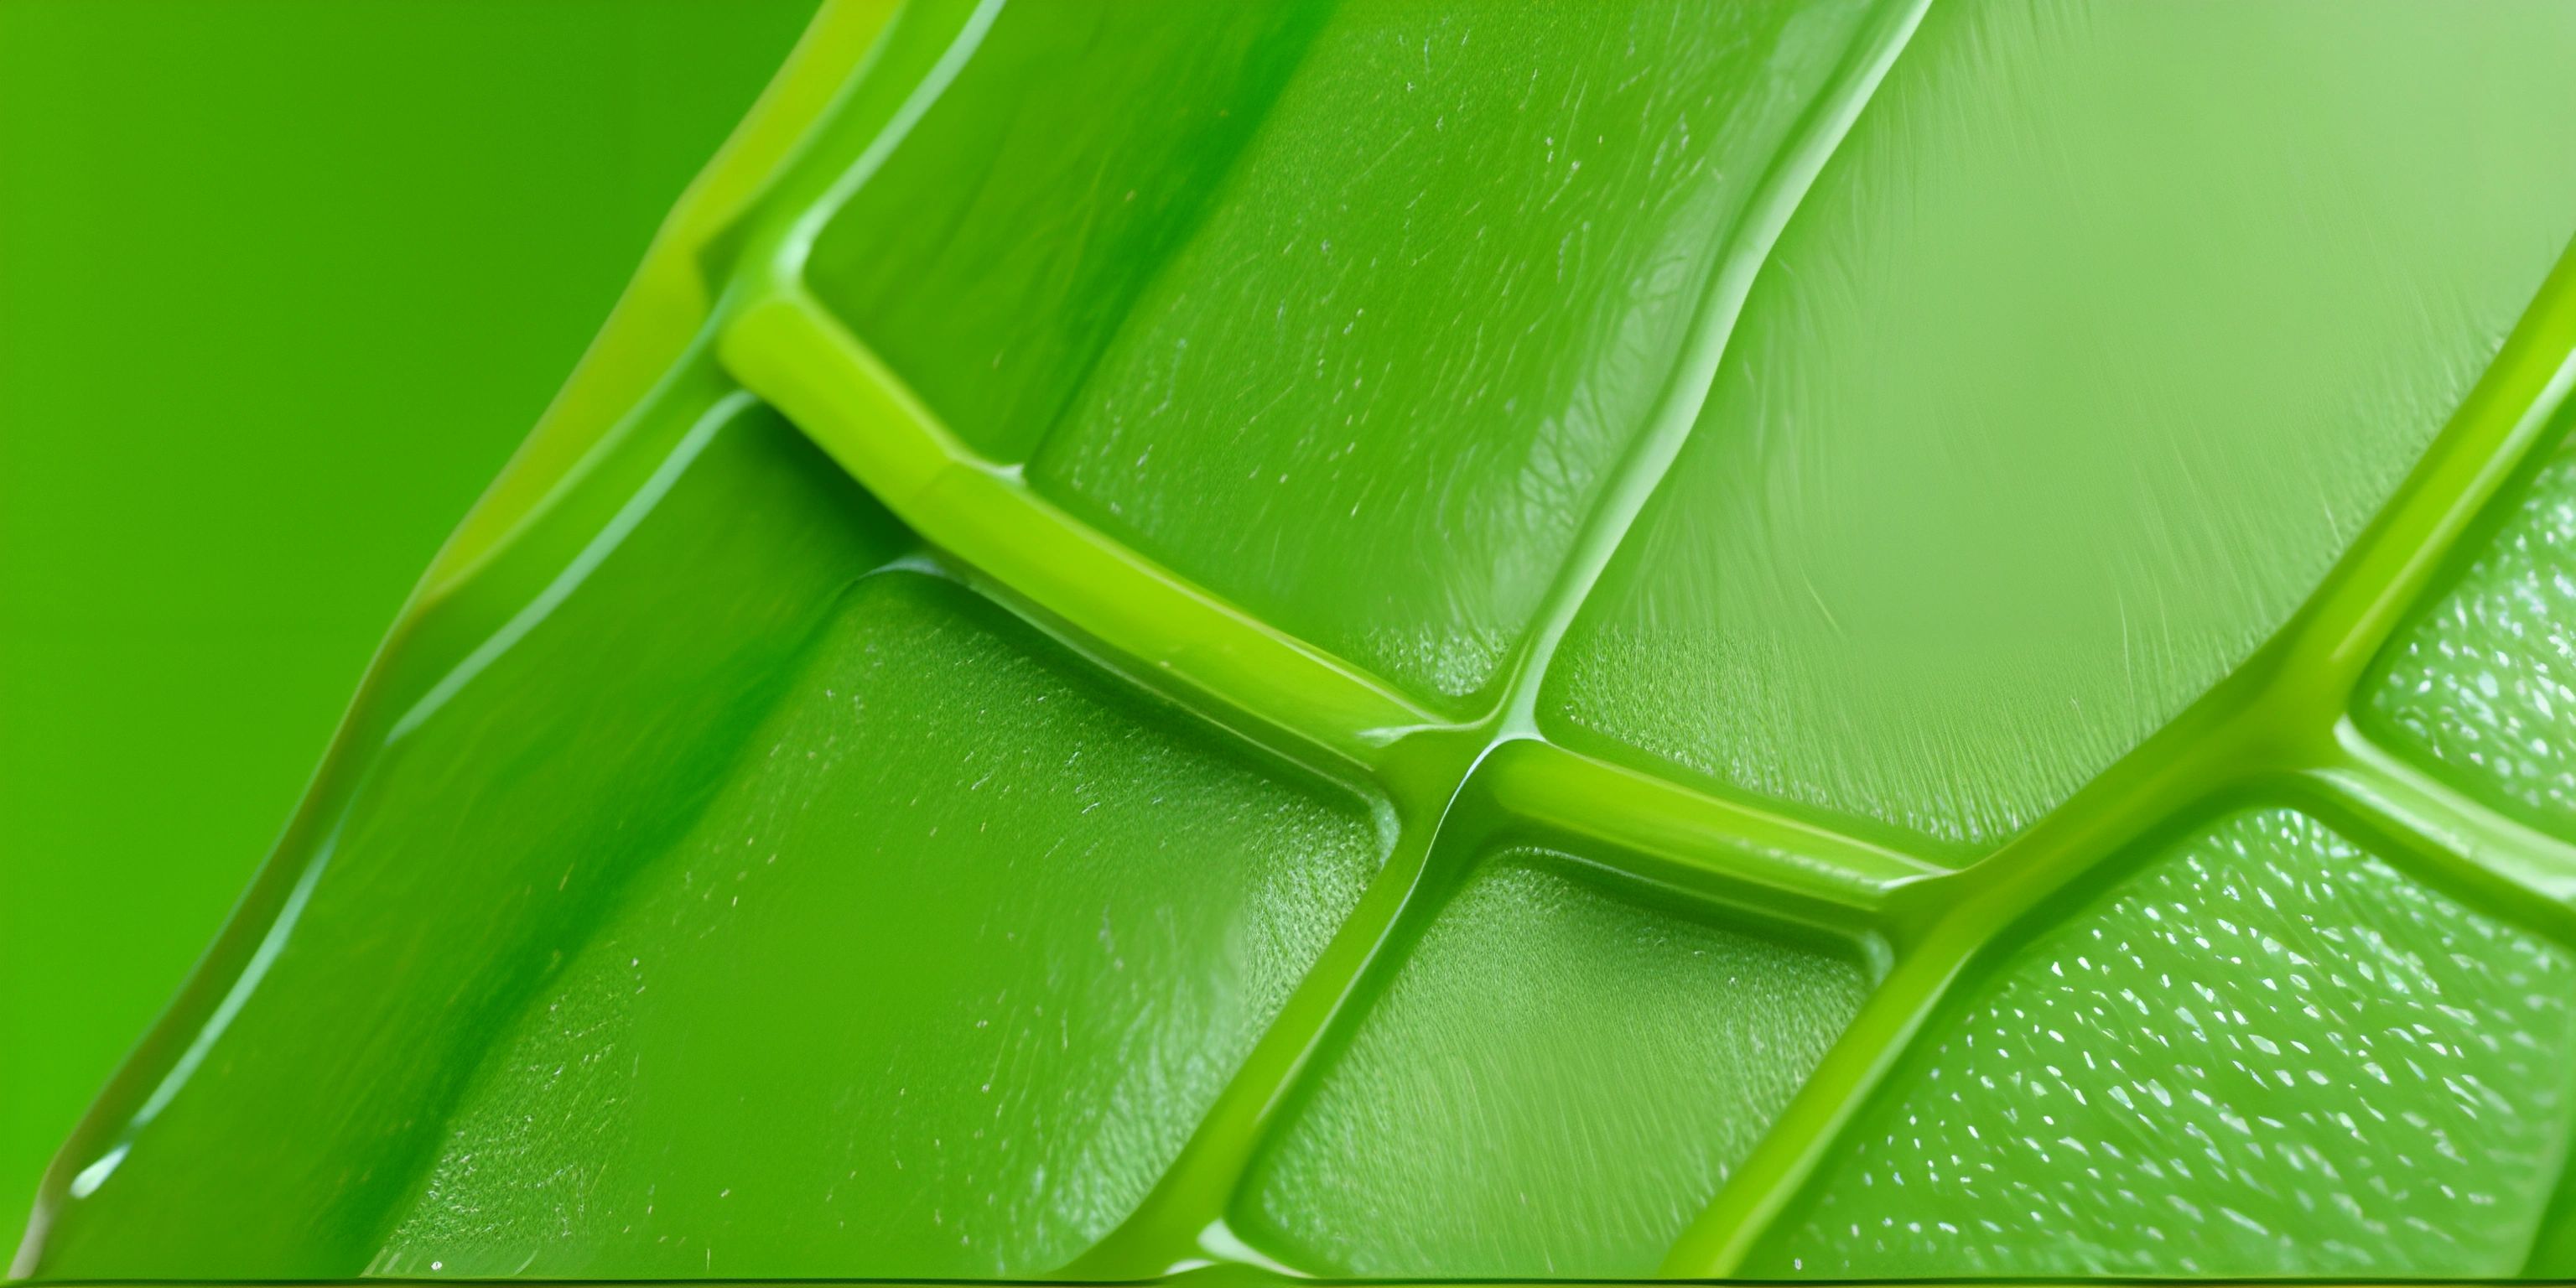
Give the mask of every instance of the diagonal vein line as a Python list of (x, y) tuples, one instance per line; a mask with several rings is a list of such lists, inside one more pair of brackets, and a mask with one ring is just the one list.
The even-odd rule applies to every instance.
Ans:
[(1574, 619), (1679, 456), (1703, 410), (1750, 293), (1785, 230), (1919, 26), (1931, 0), (1893, 0), (1845, 78), (1814, 105), (1791, 145), (1781, 153), (1745, 211), (1740, 215), (1674, 371), (1644, 433), (1622, 459), (1602, 500), (1595, 506), (1544, 605), (1496, 706), (1497, 734), (1502, 737), (1535, 735), (1537, 691)]
[(2346, 718), (2336, 729), (2344, 763), (2316, 773), (2312, 780), (2332, 798), (2425, 851), (2442, 856), (2544, 901), (2576, 907), (2576, 846), (2508, 816), (2395, 753)]

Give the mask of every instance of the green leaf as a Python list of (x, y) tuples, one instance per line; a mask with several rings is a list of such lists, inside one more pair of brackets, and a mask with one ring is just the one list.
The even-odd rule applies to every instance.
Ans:
[(210, 964), (64, 1154), (19, 1266), (38, 1277), (1145, 1278), (1199, 1267), (1376, 1277), (2518, 1276), (2569, 1273), (2574, 815), (2566, 392), (2576, 380), (2576, 10), (2555, 3), (2134, 5), (1632, 0), (1560, 7), (1386, 0), (1271, 6), (918, 1), (831, 9), (643, 271), (695, 340), (617, 320), (526, 465), (400, 624), (309, 802)]

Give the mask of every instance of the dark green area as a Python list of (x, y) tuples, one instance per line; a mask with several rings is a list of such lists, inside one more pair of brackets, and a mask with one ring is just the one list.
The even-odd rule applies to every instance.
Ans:
[(378, 639), (432, 553), (544, 407), (605, 316), (664, 213), (766, 82), (810, 13), (813, 0), (218, 4), (16, 0), (0, 9), (0, 1220), (12, 1241), (44, 1163), (202, 950), (293, 806)]
[(1136, 3), (1038, 6), (1011, 12), (901, 148), (893, 150), (815, 240), (809, 276), (819, 297), (868, 337), (963, 439), (1000, 460), (1024, 460), (1064, 411), (1175, 244), (1202, 218), (1219, 184), (1329, 9), (1322, 4), (1203, 9), (1196, 0), (1140, 0)]

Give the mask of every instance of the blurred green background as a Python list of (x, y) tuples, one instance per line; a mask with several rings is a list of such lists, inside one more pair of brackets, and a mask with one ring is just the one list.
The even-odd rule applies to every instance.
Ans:
[(6, 1252), (52, 1151), (205, 946), (293, 807), (380, 635), (442, 540), (544, 407), (608, 311), (662, 216), (785, 56), (815, 0), (229, 0), (0, 0), (0, 1226)]

